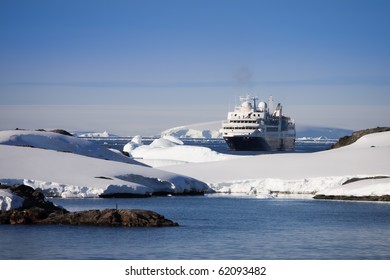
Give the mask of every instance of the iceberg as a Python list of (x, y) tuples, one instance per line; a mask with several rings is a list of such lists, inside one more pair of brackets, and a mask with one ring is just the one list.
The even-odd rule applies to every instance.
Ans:
[(219, 132), (220, 126), (221, 128), (222, 121), (216, 121), (212, 122), (209, 122), (176, 127), (168, 129), (160, 133), (163, 136), (173, 136), (177, 138), (222, 138), (222, 134)]
[(141, 145), (132, 140), (124, 146), (123, 151), (126, 152), (136, 160), (154, 167), (159, 167), (169, 165), (174, 165), (192, 162), (191, 163), (197, 162), (198, 163), (225, 160), (236, 156), (223, 154), (214, 151), (209, 148), (205, 147), (186, 145), (179, 139), (170, 135), (166, 135), (157, 139), (156, 139), (149, 145)]

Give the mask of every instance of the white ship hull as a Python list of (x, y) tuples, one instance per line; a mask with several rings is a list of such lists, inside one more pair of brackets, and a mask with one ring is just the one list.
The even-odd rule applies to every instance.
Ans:
[(270, 113), (265, 102), (260, 103), (256, 107), (256, 98), (253, 99), (253, 104), (249, 102), (249, 97), (245, 98), (241, 98), (241, 103), (233, 112), (229, 112), (228, 116), (228, 120), (224, 122), (221, 131), (223, 137), (230, 149), (240, 151), (262, 151), (285, 150), (293, 150), (295, 147), (295, 123), (288, 117), (282, 116), (282, 107), (279, 103), (274, 112)]

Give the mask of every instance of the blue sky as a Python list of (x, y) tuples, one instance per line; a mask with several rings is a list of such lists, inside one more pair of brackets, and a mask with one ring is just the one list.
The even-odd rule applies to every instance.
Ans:
[[(390, 125), (390, 32), (389, 1), (365, 0), (282, 1), (278, 0), (237, 1), (221, 0), (154, 1), (144, 0), (112, 1), (60, 1), (1, 0), (0, 5), (0, 116), (0, 129), (19, 127), (35, 128), (60, 126), (72, 130), (106, 130), (121, 134), (152, 134), (173, 126), (223, 119), (240, 95), (251, 94), (266, 99), (272, 94), (277, 101), (283, 103), (286, 111), (300, 123), (358, 129), (367, 126)], [(52, 113), (55, 106), (64, 114)]]

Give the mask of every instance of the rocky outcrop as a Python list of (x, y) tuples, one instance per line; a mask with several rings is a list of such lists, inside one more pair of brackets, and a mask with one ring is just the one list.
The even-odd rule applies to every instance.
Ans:
[(70, 212), (63, 208), (55, 205), (51, 202), (46, 201), (44, 195), (28, 186), (22, 185), (16, 185), (11, 187), (7, 186), (0, 186), (0, 188), (6, 188), (11, 190), (14, 194), (24, 198), (23, 206), (19, 208), (7, 211), (0, 211), (0, 224), (52, 224), (75, 225), (113, 226), (136, 227), (151, 227), (174, 226), (178, 226), (178, 224), (153, 211), (143, 210), (118, 209), (90, 210), (74, 212)]
[(389, 176), (371, 176), (369, 177), (362, 177), (360, 178), (356, 177), (349, 179), (342, 183), (342, 185), (344, 185), (359, 181), (366, 180), (384, 179), (390, 178)]
[(21, 184), (22, 185), (16, 185), (8, 187), (8, 186), (0, 186), (0, 188), (7, 188), (12, 191), (12, 193), (24, 199), (23, 204), (21, 208), (25, 210), (32, 208), (40, 208), (46, 212), (61, 211), (68, 212), (61, 207), (57, 206), (51, 202), (47, 201), (45, 197), (41, 192), (34, 189), (32, 187)]
[(390, 127), (376, 127), (378, 128), (374, 128), (357, 131), (353, 132), (351, 136), (345, 136), (339, 139), (338, 142), (337, 142), (330, 147), (330, 149), (340, 148), (341, 147), (349, 145), (355, 142), (360, 138), (368, 134), (381, 132), (390, 131)]
[(356, 196), (336, 195), (324, 195), (320, 194), (313, 197), (314, 199), (333, 200), (339, 200), (358, 201), (379, 201), (383, 202), (386, 201), (386, 202), (390, 201), (390, 195), (374, 196)]
[(61, 213), (55, 213), (50, 215), (45, 219), (37, 223), (42, 224), (53, 224), (76, 225), (88, 225), (111, 226), (138, 227), (152, 227), (173, 226), (177, 226), (178, 224), (167, 219), (163, 216), (155, 212), (146, 210), (114, 209), (106, 209), (104, 210), (90, 210), (75, 212), (71, 212), (63, 214)]

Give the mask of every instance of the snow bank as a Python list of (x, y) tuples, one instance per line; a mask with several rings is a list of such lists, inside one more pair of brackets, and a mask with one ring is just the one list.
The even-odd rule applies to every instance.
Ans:
[(25, 146), (58, 151), (77, 154), (91, 157), (122, 162), (135, 164), (139, 164), (130, 158), (107, 149), (96, 143), (83, 139), (51, 132), (19, 130), (12, 130), (10, 131), (0, 131), (0, 144), (18, 146)]
[(3, 211), (8, 211), (17, 208), (22, 207), (24, 199), (23, 198), (12, 193), (10, 190), (6, 189), (0, 189), (0, 210)]
[[(390, 137), (388, 137), (388, 136), (390, 132), (382, 132), (378, 133), (374, 133), (366, 135), (357, 140), (356, 142), (350, 145), (344, 147), (342, 148), (346, 150), (349, 149), (354, 149), (352, 150), (360, 149), (369, 148), (367, 149), (374, 148), (389, 148), (390, 146)], [(390, 159), (389, 162), (390, 164)]]
[[(111, 151), (92, 142), (74, 137), (49, 132), (31, 131), (1, 131), (0, 136), (0, 182), (7, 185), (24, 184), (43, 191), (47, 195), (65, 197), (95, 197), (120, 193), (147, 195), (157, 192), (173, 193), (194, 192), (208, 191), (208, 186), (200, 181), (187, 177), (141, 165), (133, 160), (120, 154)], [(3, 195), (2, 204), (9, 205), (9, 196)], [(134, 142), (141, 143), (139, 139)]]
[(379, 181), (366, 188), (359, 186), (365, 182), (342, 185), (342, 183), (352, 178), (363, 178), (373, 176), (390, 175), (390, 132), (384, 132), (364, 136), (355, 143), (349, 146), (337, 149), (315, 153), (299, 154), (268, 154), (235, 158), (222, 161), (197, 164), (189, 164), (161, 167), (165, 170), (193, 177), (208, 183), (212, 188), (218, 192), (261, 195), (272, 193), (317, 194), (325, 192), (329, 194), (337, 194), (346, 190), (355, 195), (369, 195), (373, 193), (390, 194), (388, 180)]
[[(155, 165), (172, 164), (159, 169), (116, 161), (109, 161), (82, 155), (87, 154), (94, 156), (95, 148), (77, 138), (45, 133), (44, 138), (40, 132), (0, 132), (0, 142), (9, 144), (0, 146), (0, 182), (6, 184), (23, 183), (42, 190), (48, 195), (66, 197), (96, 197), (102, 194), (124, 193), (145, 194), (156, 192), (176, 193), (194, 191), (207, 191), (209, 187), (218, 192), (255, 195), (261, 197), (274, 196), (282, 194), (300, 194), (353, 195), (357, 196), (390, 194), (390, 179), (370, 179), (344, 184), (348, 180), (354, 178), (367, 178), (379, 176), (390, 176), (390, 132), (385, 132), (366, 135), (353, 144), (345, 147), (316, 153), (289, 153), (267, 154), (252, 156), (233, 156), (220, 154), (203, 147), (183, 145), (179, 138), (165, 137), (156, 140), (149, 145), (142, 145), (141, 137), (133, 138), (134, 147), (129, 150), (134, 157), (142, 157), (144, 162), (148, 160)], [(73, 149), (71, 153), (60, 153), (53, 150), (63, 149), (69, 146)], [(8, 146), (13, 144), (40, 147), (49, 147), (44, 150), (27, 147)], [(2, 201), (10, 200), (2, 193)]]
[(328, 195), (333, 195), (356, 196), (361, 196), (366, 195), (375, 196), (390, 195), (390, 178), (384, 179), (365, 179), (345, 185), (345, 187), (333, 188), (326, 188), (320, 192), (321, 194)]
[(143, 145), (142, 138), (140, 135), (136, 135), (138, 136), (132, 137), (134, 138), (123, 147), (123, 152), (127, 153), (127, 154), (131, 155), (131, 151), (132, 151), (136, 148)]
[(222, 154), (205, 147), (185, 145), (183, 142), (175, 137), (169, 135), (155, 140), (149, 145), (139, 145), (134, 143), (133, 140), (124, 146), (123, 151), (127, 152), (134, 158), (153, 167), (159, 167), (169, 165), (174, 165), (192, 162), (205, 162), (225, 160), (234, 156)]

